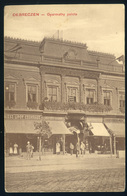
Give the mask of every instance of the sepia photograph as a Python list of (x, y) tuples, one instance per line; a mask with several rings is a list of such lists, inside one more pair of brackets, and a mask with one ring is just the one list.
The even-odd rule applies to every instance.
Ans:
[(24, 193), (76, 192), (124, 192), (126, 187), (125, 174), (125, 73), (125, 8), (124, 4), (57, 4), (53, 5), (10, 5), (4, 7), (4, 177), (4, 190), (8, 193)]

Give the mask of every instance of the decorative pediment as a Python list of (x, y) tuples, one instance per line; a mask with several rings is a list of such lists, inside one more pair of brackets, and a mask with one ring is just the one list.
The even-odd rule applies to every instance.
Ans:
[(77, 53), (74, 49), (69, 49), (68, 51), (64, 53), (63, 58), (68, 59), (76, 59)]
[(7, 76), (6, 74), (4, 78), (5, 82), (12, 82), (18, 84), (18, 78), (9, 74), (7, 74)]
[(32, 77), (28, 78), (27, 77), (27, 81), (38, 81), (36, 78)]
[(96, 87), (97, 85), (97, 81), (95, 79), (91, 79), (85, 78), (84, 80), (83, 78), (83, 83), (85, 86), (92, 87)]
[(13, 80), (17, 79), (17, 78), (9, 74), (7, 75), (5, 75), (5, 79), (6, 79), (10, 80), (8, 79)]
[(76, 82), (67, 81), (66, 84), (71, 85), (80, 85), (78, 84), (80, 83)]
[(114, 87), (110, 85), (106, 84), (105, 83), (102, 87), (102, 88), (109, 89), (113, 89)]
[(52, 80), (47, 80), (44, 82), (54, 84), (59, 84), (59, 81), (58, 80), (54, 80), (50, 79)]
[(85, 84), (85, 87), (90, 88), (95, 88), (97, 86), (94, 84)]
[(66, 83), (69, 84), (79, 85), (79, 78), (75, 77), (71, 77), (67, 76), (65, 78)]
[(45, 77), (45, 82), (48, 83), (59, 84), (61, 81), (61, 79), (59, 75), (46, 74)]

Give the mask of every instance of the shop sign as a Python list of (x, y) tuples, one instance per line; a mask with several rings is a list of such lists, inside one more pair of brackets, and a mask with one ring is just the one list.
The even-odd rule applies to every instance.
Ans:
[(36, 120), (41, 119), (41, 116), (39, 115), (33, 115), (19, 114), (5, 114), (5, 119), (27, 119), (28, 121), (28, 119), (32, 120), (32, 119)]
[(111, 118), (113, 119), (109, 118), (107, 118), (103, 120), (105, 121), (103, 122), (108, 123), (125, 123), (125, 120), (123, 119), (119, 119), (113, 118), (115, 119)]

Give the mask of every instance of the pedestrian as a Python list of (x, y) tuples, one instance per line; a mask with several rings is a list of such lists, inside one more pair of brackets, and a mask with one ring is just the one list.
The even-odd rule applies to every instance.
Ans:
[(81, 149), (81, 155), (83, 156), (84, 153), (85, 155), (85, 146), (84, 142), (81, 142), (80, 151)]
[(19, 150), (19, 154), (22, 158), (22, 149), (20, 145)]
[(31, 156), (33, 159), (33, 153), (34, 147), (31, 143)]
[(76, 157), (78, 157), (80, 152), (80, 146), (79, 142), (77, 142), (76, 147)]
[(10, 143), (9, 151), (9, 155), (12, 156), (13, 154), (13, 150), (12, 143)]
[(56, 154), (60, 154), (60, 143), (58, 141), (56, 144)]
[(73, 152), (74, 146), (71, 142), (70, 144), (70, 154), (73, 155)]
[(26, 148), (27, 154), (27, 159), (30, 159), (31, 155), (31, 146), (29, 141), (28, 140)]
[(14, 147), (14, 155), (17, 155), (18, 153), (18, 146), (15, 142)]

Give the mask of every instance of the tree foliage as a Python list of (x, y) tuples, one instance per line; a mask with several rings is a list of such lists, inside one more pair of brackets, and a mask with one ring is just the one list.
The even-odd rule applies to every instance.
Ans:
[(34, 126), (36, 131), (37, 129), (37, 133), (41, 136), (48, 137), (49, 138), (52, 134), (52, 132), (51, 132), (49, 127), (46, 121), (41, 121), (43, 122), (34, 122)]

